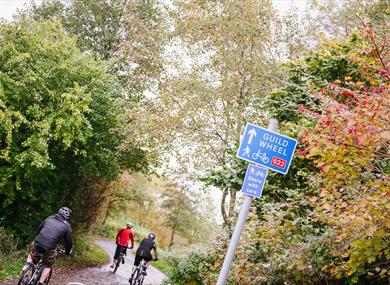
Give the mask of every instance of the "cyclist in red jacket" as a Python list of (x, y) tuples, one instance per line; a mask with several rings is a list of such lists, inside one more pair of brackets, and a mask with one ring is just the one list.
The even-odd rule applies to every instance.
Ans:
[(128, 245), (129, 239), (131, 240), (131, 245), (130, 249), (134, 248), (134, 239), (133, 234), (131, 228), (133, 228), (133, 224), (129, 222), (126, 227), (121, 228), (118, 232), (116, 237), (116, 241), (117, 247), (114, 256), (113, 263), (110, 268), (114, 268), (122, 248), (127, 249)]

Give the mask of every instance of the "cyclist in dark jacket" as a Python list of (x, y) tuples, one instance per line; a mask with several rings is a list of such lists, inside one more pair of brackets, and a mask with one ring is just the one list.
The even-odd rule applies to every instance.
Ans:
[(31, 245), (31, 251), (29, 255), (24, 269), (32, 263), (35, 255), (38, 253), (43, 253), (43, 257), (42, 261), (45, 267), (42, 273), (38, 284), (43, 284), (51, 268), (55, 261), (56, 248), (61, 239), (64, 239), (65, 250), (65, 254), (69, 255), (71, 251), (73, 242), (72, 239), (72, 233), (71, 226), (68, 220), (69, 220), (72, 211), (66, 207), (62, 207), (57, 214), (48, 217), (42, 222), (38, 228), (36, 237), (35, 238)]
[[(129, 283), (131, 283), (134, 277), (134, 273), (137, 267), (143, 259), (146, 261), (145, 268), (147, 268), (151, 262), (152, 260), (158, 260), (157, 251), (157, 247), (155, 241), (155, 234), (153, 233), (149, 233), (148, 237), (143, 239), (140, 244), (136, 252), (136, 254), (134, 264), (132, 270), (132, 274), (129, 280)], [(152, 254), (152, 249), (154, 252), (155, 258), (153, 259)], [(146, 275), (146, 271), (145, 269), (145, 273)]]

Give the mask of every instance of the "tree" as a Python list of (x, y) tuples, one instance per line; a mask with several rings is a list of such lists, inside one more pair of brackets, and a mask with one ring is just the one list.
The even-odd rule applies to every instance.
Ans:
[[(97, 204), (90, 208), (82, 207), (89, 197), (94, 196), (93, 186), (97, 180), (103, 182), (115, 179), (120, 169), (125, 166), (118, 149), (123, 137), (117, 130), (123, 122), (121, 103), (122, 95), (120, 86), (114, 77), (109, 74), (105, 64), (82, 52), (76, 46), (75, 38), (68, 37), (59, 23), (22, 21), (11, 24), (1, 24), (0, 31), (2, 39), (0, 53), (0, 170), (1, 224), (24, 238), (30, 238), (38, 221), (64, 204), (76, 208), (75, 213), (86, 225), (94, 220), (84, 220), (88, 217), (93, 218), (92, 209), (97, 210), (101, 196), (96, 200)], [(93, 183), (88, 182), (92, 177)]]
[(45, 0), (38, 5), (34, 3), (19, 15), (20, 18), (31, 17), (36, 21), (49, 20), (60, 20), (66, 31), (77, 38), (77, 44), (80, 49), (91, 52), (97, 57), (111, 61), (110, 71), (117, 76), (125, 89), (129, 99), (139, 99), (146, 90), (155, 89), (158, 84), (159, 77), (162, 71), (162, 53), (166, 39), (166, 24), (163, 19), (163, 10), (161, 4), (155, 0), (146, 1), (126, 0)]
[(109, 188), (109, 196), (106, 200), (106, 205), (104, 206), (104, 210), (102, 210), (102, 221), (103, 225), (105, 225), (109, 216), (129, 216), (129, 213), (131, 213), (131, 217), (133, 221), (142, 224), (142, 219), (138, 219), (135, 212), (134, 204), (138, 207), (143, 207), (145, 203), (152, 202), (153, 197), (149, 196), (143, 187), (141, 183), (145, 183), (144, 182), (141, 175), (131, 175), (125, 171), (116, 179), (116, 181), (112, 182)]
[[(132, 163), (130, 167), (139, 171), (147, 172), (146, 164), (136, 162), (148, 160), (149, 164), (155, 164), (157, 155), (154, 151), (145, 152), (146, 146), (150, 149), (154, 147), (154, 136), (148, 136), (147, 127), (143, 123), (145, 119), (144, 96), (158, 89), (161, 83), (160, 78), (163, 71), (163, 53), (165, 44), (168, 40), (167, 31), (168, 27), (164, 17), (164, 6), (157, 0), (144, 1), (130, 0), (99, 0), (95, 1), (73, 0), (45, 0), (38, 4), (33, 4), (25, 10), (20, 13), (19, 18), (32, 18), (38, 21), (51, 20), (59, 20), (69, 34), (76, 37), (78, 47), (85, 52), (92, 53), (95, 57), (107, 60), (109, 65), (109, 71), (117, 78), (121, 85), (123, 93), (127, 100), (122, 101), (123, 118), (127, 123), (123, 123), (118, 131), (123, 134), (124, 138), (119, 146), (125, 160)], [(133, 129), (135, 123), (139, 126)]]
[[(388, 45), (371, 28), (366, 28), (362, 36), (353, 35), (346, 40), (325, 42), (318, 50), (309, 53), (298, 61), (287, 65), (290, 76), (287, 81), (292, 83), (270, 95), (273, 100), (276, 94), (280, 94), (281, 104), (275, 104), (275, 113), (283, 115), (287, 110), (291, 116), (280, 116), (283, 131), (292, 136), (303, 134), (288, 176), (269, 174), (263, 197), (255, 202), (255, 206), (244, 229), (240, 244), (236, 251), (236, 260), (232, 267), (231, 281), (246, 284), (283, 284), (287, 282), (294, 284), (347, 284), (359, 282), (363, 284), (381, 284), (386, 282), (388, 262), (388, 244), (387, 217), (383, 216), (389, 204), (388, 198), (378, 198), (388, 196), (388, 129), (388, 82), (389, 74), (386, 66)], [(231, 177), (238, 177), (244, 168), (237, 165), (232, 171), (209, 177), (213, 183), (235, 183), (226, 173), (237, 173)], [(221, 265), (227, 244), (227, 238), (220, 240), (213, 252), (217, 257), (215, 263), (217, 268)], [(296, 97), (303, 102), (300, 109)]]
[(60, 21), (69, 33), (77, 38), (77, 45), (83, 50), (89, 50), (95, 55), (103, 59), (108, 60), (112, 58), (115, 51), (121, 43), (121, 30), (123, 23), (123, 16), (125, 13), (126, 3), (130, 1), (122, 0), (103, 0), (93, 1), (89, 0), (85, 1), (73, 0), (45, 0), (39, 4), (33, 3), (26, 9), (20, 13), (19, 17), (31, 16), (35, 21), (55, 20)]
[[(273, 79), (274, 74), (278, 72), (277, 61), (272, 58), (273, 47), (276, 45), (272, 36), (272, 29), (274, 21), (273, 9), (270, 1), (176, 1), (173, 17), (174, 21), (174, 35), (168, 55), (168, 60), (172, 63), (166, 68), (173, 71), (167, 74), (166, 83), (161, 89), (158, 97), (152, 98), (150, 110), (151, 116), (146, 123), (150, 131), (165, 152), (172, 151), (180, 164), (186, 165), (185, 169), (191, 169), (192, 177), (204, 176), (209, 171), (227, 169), (229, 163), (225, 149), (233, 149), (239, 140), (240, 134), (247, 120), (255, 118), (256, 123), (262, 121), (266, 115), (259, 116), (257, 111), (262, 105), (263, 96), (277, 85)], [(225, 211), (229, 216), (223, 216), (227, 225), (235, 214), (234, 210), (237, 188), (227, 187), (223, 189), (224, 202), (230, 196), (230, 209)], [(226, 208), (225, 203), (221, 207)]]
[(161, 196), (162, 201), (161, 206), (165, 211), (165, 225), (171, 229), (171, 236), (169, 245), (169, 249), (173, 246), (175, 233), (184, 233), (190, 230), (189, 222), (192, 218), (194, 214), (193, 203), (187, 195), (188, 190), (184, 188), (180, 188), (175, 184), (168, 184), (165, 189)]
[[(291, 169), (293, 175), (288, 177), (269, 177), (263, 200), (257, 202), (257, 212), (253, 213), (237, 252), (238, 260), (236, 264), (234, 278), (240, 282), (248, 282), (281, 284), (287, 280), (295, 284), (310, 283), (325, 284), (338, 282), (342, 284), (356, 283), (367, 284), (382, 284), (387, 279), (388, 249), (387, 218), (382, 215), (389, 203), (386, 197), (388, 190), (388, 141), (387, 137), (388, 114), (388, 67), (382, 64), (387, 62), (387, 42), (378, 40), (373, 30), (369, 29), (364, 37), (351, 36), (353, 40), (326, 43), (317, 51), (313, 51), (299, 62), (291, 65), (291, 80), (297, 80), (293, 90), (316, 100), (309, 103), (300, 97), (307, 107), (300, 106), (305, 115), (285, 117), (286, 123), (294, 132), (302, 132), (301, 145)], [(295, 98), (295, 92), (288, 93), (292, 89), (284, 88), (284, 102)], [(291, 110), (298, 115), (298, 103)], [(283, 111), (286, 105), (280, 104), (279, 111)], [(308, 120), (307, 115), (314, 119)]]
[[(388, 113), (390, 98), (388, 82), (390, 78), (387, 52), (388, 46), (384, 40), (384, 50), (378, 54), (375, 47), (379, 42), (370, 42), (373, 49), (368, 51), (362, 50), (350, 60), (364, 66), (359, 70), (366, 80), (355, 82), (349, 76), (344, 84), (338, 83), (332, 84), (317, 95), (326, 106), (321, 113), (309, 112), (318, 123), (314, 130), (308, 131), (301, 138), (306, 145), (305, 156), (313, 161), (320, 171), (317, 177), (321, 182), (320, 194), (311, 199), (322, 220), (335, 230), (335, 238), (331, 253), (333, 257), (332, 263), (322, 267), (337, 278), (350, 278), (354, 284), (362, 279), (372, 283), (388, 280), (387, 270), (390, 256), (389, 245), (388, 218), (382, 214), (390, 204), (388, 196), (389, 182), (389, 144), (388, 127), (390, 120)], [(370, 39), (375, 31), (368, 29)]]
[[(361, 0), (333, 0), (329, 1), (319, 0), (312, 0), (310, 4), (310, 15), (307, 15), (309, 21), (313, 28), (333, 37), (347, 37), (360, 30), (361, 26), (364, 24), (376, 28), (377, 32), (385, 34), (389, 27), (389, 23), (388, 21), (390, 14), (388, 0), (375, 0), (371, 1)], [(314, 10), (318, 13), (313, 13)]]

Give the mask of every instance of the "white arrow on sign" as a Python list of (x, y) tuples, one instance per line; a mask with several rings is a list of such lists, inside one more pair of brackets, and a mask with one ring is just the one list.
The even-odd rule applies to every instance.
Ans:
[(255, 137), (257, 134), (255, 129), (252, 129), (248, 131), (249, 136), (250, 135), (249, 137), (248, 144), (251, 144), (253, 137)]

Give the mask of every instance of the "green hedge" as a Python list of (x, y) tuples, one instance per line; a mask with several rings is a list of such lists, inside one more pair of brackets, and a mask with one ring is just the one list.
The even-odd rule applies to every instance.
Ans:
[(215, 257), (211, 255), (206, 251), (201, 250), (197, 249), (194, 249), (185, 255), (178, 255), (172, 254), (169, 256), (165, 256), (165, 260), (169, 265), (169, 269), (167, 273), (167, 279), (162, 283), (165, 285), (171, 285), (169, 284), (180, 285), (193, 284), (202, 285), (211, 284), (209, 278), (213, 278), (215, 274), (213, 271), (214, 267)]

